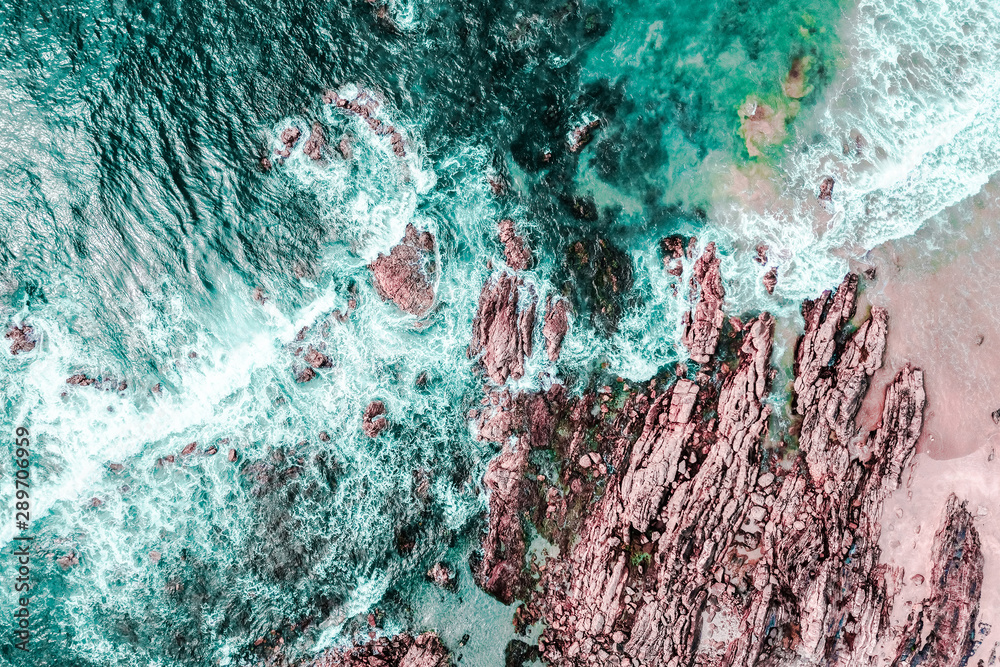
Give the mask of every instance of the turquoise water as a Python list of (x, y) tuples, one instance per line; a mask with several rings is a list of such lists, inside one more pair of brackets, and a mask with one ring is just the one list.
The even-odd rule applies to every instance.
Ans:
[[(838, 112), (841, 91), (867, 56), (856, 49), (853, 7), (844, 2), (479, 2), (266, 2), (8, 2), (0, 5), (0, 211), (0, 307), (6, 323), (28, 322), (40, 337), (32, 353), (0, 356), (5, 434), (24, 423), (32, 428), (34, 631), (30, 656), (11, 648), (9, 616), (0, 621), (0, 660), (19, 665), (231, 665), (252, 663), (281, 636), (291, 655), (308, 654), (368, 632), (367, 614), (377, 609), (381, 632), (436, 629), (466, 665), (501, 665), (513, 613), (474, 588), (466, 562), (484, 526), (483, 470), (499, 446), (475, 440), (465, 415), (481, 400), (481, 381), (466, 353), (480, 287), (503, 256), (494, 226), (500, 217), (514, 217), (538, 261), (526, 275), (541, 298), (561, 291), (575, 304), (560, 364), (546, 362), (539, 334), (520, 389), (536, 389), (560, 380), (578, 392), (602, 372), (642, 380), (680, 359), (676, 281), (663, 270), (658, 240), (671, 232), (720, 241), (732, 313), (768, 308), (794, 320), (798, 300), (827, 287), (843, 273), (847, 238), (864, 238), (864, 248), (909, 231), (913, 220), (872, 225), (858, 212), (870, 194), (887, 192), (924, 164), (885, 139), (884, 165), (841, 164), (844, 197), (829, 235), (792, 209), (746, 212), (720, 187), (733, 173), (763, 169), (790, 201), (805, 201), (842, 147), (835, 126), (845, 114), (881, 119), (871, 96)], [(377, 297), (365, 265), (398, 241), (411, 221), (437, 237), (436, 305), (420, 321)], [(604, 240), (629, 286), (608, 317), (593, 316), (600, 292), (567, 266), (567, 247)], [(408, 150), (403, 160), (360, 122), (321, 103), (326, 89), (353, 91), (358, 84), (382, 96), (381, 116), (399, 129)], [(320, 121), (332, 143), (351, 135), (353, 159), (312, 162), (300, 148), (265, 172), (259, 165), (290, 124), (307, 129)], [(751, 95), (789, 115), (786, 139), (753, 159), (740, 133), (739, 109)], [(295, 336), (305, 326), (307, 343), (322, 344), (333, 365), (305, 386), (293, 381)], [(763, 239), (775, 246), (788, 277), (771, 300), (746, 249)], [(989, 113), (944, 106), (954, 132), (931, 148), (942, 152)], [(373, 441), (360, 432), (361, 412), (374, 399), (385, 402), (390, 428)], [(793, 60), (809, 56), (808, 93), (795, 102), (780, 87)], [(440, 591), (423, 574), (441, 559), (459, 570), (458, 592)], [(567, 148), (573, 129), (599, 118), (601, 126), (581, 151)], [(79, 372), (102, 380), (98, 386), (68, 386), (65, 379)], [(4, 502), (14, 494), (8, 460), (0, 464)], [(0, 530), (7, 558), (15, 528), (6, 518)], [(357, 305), (345, 323), (336, 318), (352, 298)], [(506, 192), (495, 194), (487, 177), (507, 181)], [(964, 173), (987, 171), (990, 165), (966, 164)], [(65, 568), (55, 560), (72, 554), (78, 562)], [(9, 572), (0, 593), (11, 600)], [(928, 211), (949, 197), (928, 198)]]

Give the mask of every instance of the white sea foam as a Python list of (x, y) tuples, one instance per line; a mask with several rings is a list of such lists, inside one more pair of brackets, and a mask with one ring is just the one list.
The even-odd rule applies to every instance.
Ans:
[[(956, 0), (916, 3), (864, 0), (844, 20), (841, 30), (846, 58), (819, 106), (801, 119), (796, 138), (790, 146), (768, 203), (750, 202), (753, 178), (734, 203), (722, 203), (716, 211), (732, 234), (731, 243), (748, 247), (760, 241), (772, 246), (772, 264), (779, 265), (778, 295), (794, 303), (836, 283), (847, 269), (847, 257), (858, 257), (883, 242), (912, 234), (929, 217), (976, 192), (1000, 166), (1000, 43), (990, 29), (1000, 21), (1000, 7), (994, 3)], [(820, 183), (827, 175), (836, 179), (832, 206), (816, 201)], [(726, 268), (729, 275), (752, 276), (760, 273), (744, 262), (745, 266)]]

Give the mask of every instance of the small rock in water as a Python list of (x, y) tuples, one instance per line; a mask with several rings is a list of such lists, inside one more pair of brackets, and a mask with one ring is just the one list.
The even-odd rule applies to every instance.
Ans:
[(375, 437), (389, 425), (384, 416), (386, 410), (382, 401), (372, 401), (366, 409), (363, 416), (362, 423), (362, 428), (365, 434), (371, 438)]
[(32, 327), (23, 323), (22, 327), (12, 326), (6, 334), (5, 338), (11, 340), (10, 353), (15, 355), (32, 351), (36, 345), (35, 338)]

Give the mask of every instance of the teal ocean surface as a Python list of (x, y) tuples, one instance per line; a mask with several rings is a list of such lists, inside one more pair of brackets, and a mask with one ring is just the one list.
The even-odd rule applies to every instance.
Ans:
[[(479, 292), (493, 265), (504, 262), (496, 222), (511, 217), (536, 258), (528, 274), (540, 297), (563, 293), (572, 303), (570, 327), (558, 365), (546, 360), (539, 321), (526, 373), (511, 387), (542, 388), (559, 381), (575, 393), (615, 375), (641, 381), (682, 360), (676, 279), (665, 271), (659, 239), (677, 233), (719, 242), (731, 314), (769, 310), (788, 323), (798, 317), (798, 303), (839, 282), (849, 263), (880, 243), (913, 233), (925, 219), (975, 191), (998, 167), (997, 52), (986, 32), (999, 9), (973, 2), (897, 3), (841, 0), (570, 1), (154, 0), (5, 0), (0, 7), (0, 311), (6, 328), (29, 324), (37, 344), (29, 353), (0, 353), (4, 437), (1, 610), (14, 604), (13, 433), (22, 424), (31, 430), (32, 652), (14, 649), (12, 617), (0, 617), (0, 664), (47, 666), (259, 664), (261, 648), (282, 641), (289, 656), (309, 656), (368, 633), (372, 613), (382, 633), (436, 629), (462, 665), (502, 666), (514, 612), (475, 587), (467, 564), (485, 527), (484, 469), (499, 448), (474, 436), (467, 414), (482, 400), (482, 379), (467, 354)], [(367, 264), (400, 241), (409, 223), (434, 234), (434, 306), (424, 317), (409, 315), (376, 293)], [(404, 146), (323, 99), (329, 90), (349, 98), (366, 90)], [(601, 247), (623, 289), (608, 303), (597, 277), (574, 269), (569, 249)], [(303, 344), (320, 346), (331, 362), (310, 383), (295, 382)], [(752, 248), (766, 242), (781, 276), (774, 296), (765, 291)], [(307, 138), (317, 123), (326, 139), (313, 160), (300, 140), (284, 158), (281, 133), (294, 126)], [(362, 433), (362, 413), (373, 399), (385, 403), (389, 427), (374, 440)], [(441, 590), (426, 572), (441, 560), (457, 570), (458, 590)], [(816, 197), (826, 177), (836, 181), (832, 202)]]

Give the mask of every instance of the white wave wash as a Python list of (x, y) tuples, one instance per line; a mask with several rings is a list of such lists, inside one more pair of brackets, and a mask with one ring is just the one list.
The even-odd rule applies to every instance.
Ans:
[[(846, 61), (818, 107), (802, 120), (796, 138), (788, 148), (771, 202), (757, 207), (741, 196), (721, 201), (714, 212), (726, 222), (722, 237), (745, 248), (762, 241), (772, 247), (772, 264), (779, 265), (778, 294), (794, 304), (836, 283), (847, 269), (847, 257), (859, 257), (880, 243), (913, 234), (929, 217), (977, 192), (1000, 165), (1000, 42), (989, 29), (1000, 21), (1000, 5), (972, 0), (942, 0), (924, 3), (900, 3), (889, 0), (864, 0), (843, 21), (841, 31)], [(820, 183), (827, 176), (835, 178), (832, 207), (816, 201)], [(724, 268), (726, 275), (753, 276), (760, 272), (744, 261), (745, 266)], [(747, 191), (758, 185), (751, 179), (746, 185)]]

